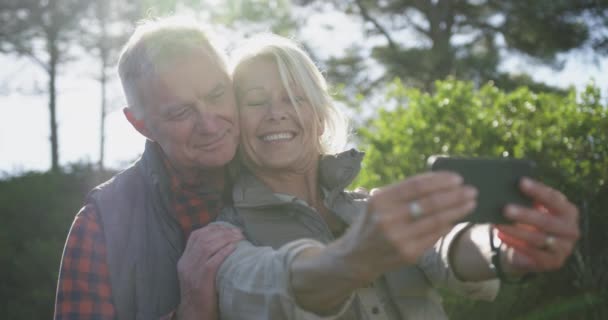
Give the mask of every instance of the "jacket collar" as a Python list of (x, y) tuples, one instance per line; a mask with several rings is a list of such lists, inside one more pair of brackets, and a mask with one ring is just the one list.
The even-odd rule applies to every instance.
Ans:
[[(321, 156), (319, 164), (319, 182), (322, 188), (327, 191), (325, 201), (326, 205), (330, 206), (338, 195), (350, 184), (359, 173), (364, 153), (353, 149), (333, 155), (325, 155)], [(238, 208), (264, 207), (285, 204), (285, 199), (278, 196), (251, 173), (245, 169), (237, 179), (233, 189), (233, 196), (234, 206)]]
[(168, 212), (172, 212), (170, 202), (170, 185), (169, 176), (163, 162), (163, 156), (162, 151), (156, 143), (149, 140), (146, 140), (144, 152), (141, 157), (141, 167), (145, 178), (153, 187), (156, 190), (162, 204)]

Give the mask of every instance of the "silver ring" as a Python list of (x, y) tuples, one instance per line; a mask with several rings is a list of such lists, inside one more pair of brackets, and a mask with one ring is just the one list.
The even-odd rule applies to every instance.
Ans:
[(417, 201), (411, 201), (408, 205), (408, 211), (409, 215), (412, 220), (416, 220), (420, 218), (423, 214), (423, 212), (422, 208)]
[(555, 237), (551, 235), (547, 235), (545, 238), (541, 249), (546, 250), (550, 250), (554, 247), (556, 240), (556, 238)]

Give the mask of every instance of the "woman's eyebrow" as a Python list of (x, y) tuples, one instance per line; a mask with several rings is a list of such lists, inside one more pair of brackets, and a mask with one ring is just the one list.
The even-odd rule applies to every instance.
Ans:
[(252, 92), (253, 91), (259, 91), (262, 93), (266, 93), (266, 91), (264, 87), (260, 86), (254, 86), (256, 87), (251, 87), (245, 90), (237, 90), (239, 96), (244, 96), (247, 94)]
[(205, 98), (211, 97), (219, 91), (223, 90), (226, 86), (224, 83), (218, 83), (209, 91), (205, 94)]

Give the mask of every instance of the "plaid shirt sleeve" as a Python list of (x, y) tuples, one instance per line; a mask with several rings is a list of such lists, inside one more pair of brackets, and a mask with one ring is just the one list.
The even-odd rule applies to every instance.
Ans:
[(82, 319), (110, 320), (115, 319), (116, 312), (111, 299), (111, 289), (106, 256), (105, 240), (93, 206), (85, 206), (77, 215), (71, 227), (64, 250), (60, 269), (55, 306), (55, 320)]
[[(111, 287), (106, 256), (106, 250), (105, 239), (93, 206), (85, 206), (77, 215), (70, 230), (63, 253), (58, 282), (55, 306), (55, 320), (112, 320), (116, 318), (116, 313), (111, 296)], [(174, 319), (176, 313), (172, 312), (159, 319), (164, 320)]]

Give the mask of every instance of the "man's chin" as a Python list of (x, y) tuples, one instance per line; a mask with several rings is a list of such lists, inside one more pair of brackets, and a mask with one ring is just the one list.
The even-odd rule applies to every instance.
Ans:
[(212, 153), (207, 153), (199, 158), (197, 162), (198, 162), (201, 167), (209, 169), (218, 168), (222, 168), (226, 165), (232, 160), (235, 155), (235, 150), (219, 150)]

